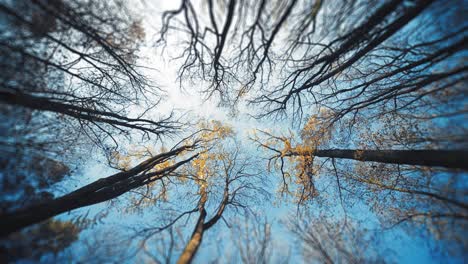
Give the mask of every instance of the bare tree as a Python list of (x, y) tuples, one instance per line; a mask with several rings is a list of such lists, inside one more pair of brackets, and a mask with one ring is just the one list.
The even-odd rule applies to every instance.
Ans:
[[(208, 122), (203, 120), (201, 126), (205, 129), (199, 136), (209, 144), (201, 142), (200, 154), (193, 158), (189, 165), (178, 171), (178, 177), (165, 184), (164, 194), (160, 204), (174, 200), (183, 200), (187, 202), (177, 208), (168, 210), (165, 218), (160, 226), (151, 225), (146, 228), (135, 228), (135, 235), (130, 239), (142, 238), (140, 250), (147, 251), (151, 259), (164, 262), (175, 254), (179, 254), (178, 263), (190, 263), (195, 257), (201, 246), (205, 232), (211, 229), (223, 220), (228, 226), (231, 221), (231, 211), (237, 214), (247, 212), (253, 202), (268, 194), (261, 186), (261, 175), (255, 165), (255, 160), (249, 158), (235, 138), (232, 128), (216, 121)], [(161, 235), (168, 234), (167, 229), (170, 235), (176, 229), (179, 239), (172, 242), (169, 251), (155, 252), (147, 249), (154, 249), (160, 239), (165, 239)], [(186, 243), (180, 244), (180, 237), (181, 227), (179, 223), (184, 220), (194, 225), (193, 230)], [(144, 191), (135, 195), (146, 199), (149, 203), (139, 203), (139, 206), (155, 206), (149, 200), (160, 196), (153, 196), (148, 192)], [(191, 206), (189, 201), (193, 201), (197, 205)], [(191, 218), (194, 214), (198, 215), (195, 220)], [(177, 188), (175, 193), (171, 187)], [(183, 210), (184, 206), (188, 210)], [(180, 186), (184, 186), (181, 190)]]
[[(212, 157), (203, 157), (203, 153), (198, 160), (195, 160), (196, 175), (192, 175), (199, 183), (199, 195), (198, 210), (199, 216), (196, 222), (194, 230), (190, 238), (182, 252), (177, 262), (180, 263), (191, 263), (195, 256), (201, 244), (205, 232), (211, 228), (222, 219), (226, 208), (230, 207), (243, 209), (247, 206), (242, 203), (240, 198), (247, 193), (249, 189), (256, 190), (258, 187), (253, 186), (253, 180), (257, 175), (252, 170), (252, 164), (247, 160), (243, 160), (239, 149), (236, 149), (231, 153), (224, 151), (218, 153), (214, 152)], [(221, 177), (224, 182), (224, 188), (221, 201), (213, 216), (209, 217), (206, 208), (209, 197), (210, 180), (215, 177)], [(214, 159), (219, 159), (219, 161), (214, 161)]]
[(248, 264), (259, 263), (272, 263), (273, 257), (274, 259), (271, 224), (266, 219), (262, 220), (257, 216), (253, 215), (251, 216), (247, 214), (244, 218), (240, 218), (238, 222), (233, 225), (231, 233), (234, 244), (234, 250), (230, 250), (235, 257), (239, 257), (238, 261)]
[(289, 229), (299, 241), (302, 245), (304, 260), (315, 263), (383, 263), (390, 259), (390, 255), (388, 251), (379, 247), (375, 236), (369, 236), (368, 232), (362, 229), (355, 223), (349, 221), (339, 221), (327, 219), (326, 217), (312, 218), (308, 217), (302, 221), (299, 219), (290, 219)]

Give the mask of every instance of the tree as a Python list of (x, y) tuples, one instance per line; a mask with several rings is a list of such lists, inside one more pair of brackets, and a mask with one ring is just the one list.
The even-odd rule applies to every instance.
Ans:
[[(399, 122), (399, 126), (389, 125), (375, 133), (371, 130), (366, 130), (356, 141), (367, 139), (366, 145), (377, 148), (377, 150), (361, 150), (323, 149), (338, 131), (334, 130), (330, 131), (328, 123), (323, 124), (319, 116), (312, 116), (302, 130), (299, 139), (292, 133), (288, 136), (276, 136), (267, 132), (260, 132), (265, 137), (257, 136), (253, 138), (258, 145), (272, 154), (269, 159), (269, 167), (276, 168), (281, 172), (283, 179), (281, 191), (286, 194), (291, 193), (290, 185), (297, 186), (298, 190), (293, 193), (300, 205), (307, 205), (315, 200), (318, 204), (323, 203), (316, 197), (321, 195), (330, 196), (330, 192), (323, 194), (326, 190), (322, 190), (316, 186), (324, 186), (335, 185), (338, 198), (346, 215), (346, 206), (351, 206), (355, 200), (368, 203), (374, 212), (381, 216), (382, 222), (389, 226), (393, 226), (409, 221), (425, 229), (431, 229), (434, 236), (448, 240), (463, 241), (457, 234), (465, 224), (467, 205), (464, 201), (464, 186), (458, 183), (464, 170), (463, 159), (467, 151), (449, 150), (381, 150), (380, 147), (393, 146), (398, 142), (407, 147), (428, 145), (423, 141), (418, 141), (418, 134), (403, 122), (397, 119), (392, 121)], [(446, 158), (448, 163), (462, 159), (458, 166), (452, 167), (441, 162)], [(431, 157), (424, 156), (433, 153), (439, 159), (436, 163)], [(394, 128), (401, 129), (407, 133), (395, 133)], [(431, 144), (439, 143), (443, 146), (446, 142), (434, 140)], [(345, 162), (347, 158), (358, 162)], [(324, 208), (332, 206), (324, 202)], [(448, 170), (439, 168), (437, 166), (448, 167)], [(346, 145), (353, 141), (344, 141)]]
[(359, 227), (358, 225), (349, 221), (333, 221), (325, 217), (315, 218), (310, 216), (304, 219), (291, 219), (289, 226), (290, 230), (294, 235), (302, 244), (304, 260), (315, 263), (384, 263), (389, 259), (391, 254), (379, 248), (375, 240), (375, 236), (370, 235)]
[[(155, 227), (144, 228), (136, 231), (136, 236), (143, 237), (140, 248), (146, 251), (151, 238), (166, 231), (173, 236), (174, 228), (178, 222), (185, 218), (189, 220), (191, 215), (197, 213), (198, 217), (193, 223), (193, 231), (185, 244), (181, 246), (177, 263), (188, 263), (192, 262), (200, 248), (206, 231), (210, 230), (222, 220), (226, 223), (230, 222), (229, 210), (233, 210), (237, 213), (247, 212), (250, 205), (257, 196), (265, 195), (265, 190), (259, 186), (261, 179), (259, 172), (252, 166), (254, 161), (246, 156), (241, 146), (235, 139), (235, 134), (232, 128), (217, 121), (202, 121), (200, 123), (200, 137), (204, 140), (201, 144), (200, 154), (193, 159), (189, 165), (180, 170), (178, 175), (179, 187), (183, 185), (187, 189), (184, 193), (179, 189), (176, 193), (172, 193), (169, 184), (166, 184), (164, 201), (171, 201), (170, 196), (177, 200), (178, 196), (187, 201), (197, 200), (196, 206), (191, 207), (187, 204), (191, 209), (175, 215), (168, 220), (166, 225)], [(163, 251), (166, 259), (176, 253), (174, 245), (178, 242), (174, 241), (168, 252)], [(150, 252), (151, 259), (157, 259), (158, 256)], [(143, 195), (147, 198), (153, 197), (146, 191)], [(157, 241), (165, 238), (161, 236)]]
[(377, 150), (355, 149), (316, 149), (316, 146), (306, 144), (298, 146), (291, 146), (290, 140), (285, 137), (280, 137), (274, 136), (266, 132), (261, 132), (271, 137), (269, 139), (277, 140), (285, 144), (283, 149), (276, 149), (266, 144), (256, 141), (261, 146), (277, 153), (273, 158), (293, 157), (297, 156), (306, 157), (322, 157), (334, 159), (349, 159), (361, 161), (377, 162), (395, 164), (427, 166), (437, 166), (450, 168), (467, 170), (467, 158), (468, 151), (464, 150), (432, 150), (428, 149), (424, 150)]
[[(42, 130), (54, 128), (54, 124), (49, 124), (44, 120), (31, 118), (30, 113), (21, 109), (14, 109), (17, 111), (6, 111), (2, 113), (4, 117), (11, 113), (15, 116), (14, 125), (11, 117), (3, 118), (1, 138), (2, 144), (0, 151), (3, 155), (0, 159), (0, 170), (2, 174), (0, 208), (1, 214), (39, 202), (45, 202), (53, 199), (57, 184), (70, 179), (72, 168), (67, 165), (53, 153), (63, 153), (64, 144), (68, 142), (66, 137), (62, 138), (62, 144), (57, 143), (48, 132), (39, 136), (33, 132)], [(18, 261), (39, 261), (43, 258), (55, 260), (59, 253), (67, 248), (78, 239), (79, 234), (84, 226), (76, 221), (64, 221), (49, 219), (49, 220), (30, 228), (9, 235), (0, 239), (0, 259), (6, 263)]]
[[(199, 187), (198, 195), (200, 196), (198, 204), (198, 208), (199, 216), (196, 222), (194, 230), (190, 238), (176, 263), (191, 263), (195, 256), (201, 244), (205, 232), (214, 226), (222, 218), (227, 207), (246, 209), (246, 205), (242, 204), (239, 199), (243, 194), (250, 189), (255, 191), (257, 187), (253, 186), (252, 181), (257, 176), (256, 173), (250, 171), (250, 162), (241, 158), (240, 150), (237, 148), (230, 152), (226, 150), (214, 151), (210, 153), (202, 153), (199, 158), (194, 160), (194, 164), (195, 174), (192, 175), (198, 183)], [(224, 182), (224, 189), (221, 201), (218, 206), (218, 208), (212, 217), (209, 219), (206, 208), (209, 194), (210, 182), (213, 182), (215, 177), (220, 177)]]
[[(290, 259), (291, 249), (284, 245), (287, 243), (280, 244), (276, 243), (272, 226), (272, 222), (257, 215), (252, 214), (248, 214), (241, 218), (237, 218), (238, 221), (232, 225), (231, 236), (233, 247), (227, 247), (224, 254), (228, 256), (231, 255), (231, 263), (242, 263), (246, 264), (265, 263), (288, 263), (292, 261)], [(281, 247), (281, 250), (274, 250)]]
[(194, 144), (177, 147), (167, 152), (158, 154), (144, 161), (132, 168), (98, 180), (63, 196), (50, 200), (32, 205), (28, 207), (22, 208), (3, 214), (1, 219), (2, 227), (0, 234), (5, 235), (24, 227), (44, 220), (59, 214), (78, 208), (106, 201), (119, 196), (133, 189), (161, 179), (169, 175), (179, 167), (189, 162), (199, 154), (191, 156), (166, 167), (158, 168), (158, 165), (167, 161), (178, 157), (182, 152), (196, 149), (197, 146), (196, 141)]

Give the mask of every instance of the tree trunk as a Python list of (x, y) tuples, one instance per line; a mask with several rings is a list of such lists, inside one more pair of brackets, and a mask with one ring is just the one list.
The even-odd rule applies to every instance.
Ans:
[[(120, 184), (117, 186), (112, 185), (100, 191), (90, 193), (86, 192), (76, 191), (58, 198), (23, 208), (17, 210), (0, 216), (0, 236), (6, 236), (25, 227), (35, 224), (52, 217), (71, 210), (95, 204), (115, 198), (121, 195), (131, 189), (140, 186), (135, 181), (126, 186)], [(97, 181), (82, 188), (90, 187), (100, 181)]]
[[(369, 161), (387, 163), (426, 166), (444, 167), (448, 168), (468, 170), (468, 151), (464, 150), (369, 150), (347, 149), (327, 149), (314, 151), (312, 155), (320, 157), (338, 158), (358, 160), (361, 161)], [(296, 155), (301, 153), (296, 152)]]
[(205, 223), (205, 219), (207, 214), (205, 209), (205, 205), (207, 198), (207, 193), (205, 187), (201, 187), (200, 190), (201, 195), (199, 203), (199, 207), (200, 215), (197, 221), (196, 226), (189, 241), (183, 251), (176, 264), (186, 264), (191, 263), (197, 252), (201, 244), (204, 232), (209, 229), (217, 223), (221, 218), (224, 211), (229, 200), (229, 178), (226, 178), (226, 184), (222, 200), (215, 215), (210, 220)]
[(197, 252), (202, 241), (203, 235), (205, 230), (204, 223), (206, 215), (206, 212), (204, 208), (200, 210), (200, 215), (197, 221), (196, 227), (195, 228), (189, 241), (183, 251), (177, 262), (177, 264), (186, 264), (191, 263), (194, 257)]
[(207, 199), (207, 195), (206, 186), (203, 185), (204, 183), (200, 187), (200, 197), (198, 206), (200, 214), (197, 223), (190, 239), (183, 251), (176, 264), (186, 264), (191, 263), (193, 259), (196, 254), (201, 243), (205, 229), (205, 222), (206, 214), (205, 206)]
[(179, 148), (153, 157), (141, 163), (128, 171), (118, 173), (96, 181), (72, 192), (61, 197), (22, 208), (0, 216), (0, 236), (5, 236), (30, 225), (38, 223), (49, 218), (71, 210), (103, 202), (117, 197), (135, 188), (142, 186), (150, 181), (154, 181), (164, 176), (173, 171), (182, 165), (191, 161), (196, 155), (165, 168), (151, 173), (145, 173), (145, 170), (149, 169), (188, 148), (184, 146)]

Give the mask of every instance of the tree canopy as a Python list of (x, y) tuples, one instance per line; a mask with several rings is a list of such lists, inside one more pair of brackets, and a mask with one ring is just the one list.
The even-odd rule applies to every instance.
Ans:
[(0, 262), (183, 263), (352, 263), (415, 262), (463, 262), (467, 251), (468, 187), (467, 57), (468, 41), (468, 3), (464, 0), (329, 0), (182, 0), (174, 2), (138, 0), (0, 0)]

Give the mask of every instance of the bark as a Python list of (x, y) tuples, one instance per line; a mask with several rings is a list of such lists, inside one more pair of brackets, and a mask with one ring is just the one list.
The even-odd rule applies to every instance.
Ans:
[(322, 150), (317, 150), (310, 152), (305, 152), (291, 151), (289, 155), (293, 156), (300, 155), (311, 155), (321, 157), (336, 158), (349, 159), (361, 161), (368, 161), (385, 163), (426, 166), (443, 167), (454, 169), (468, 170), (468, 150), (371, 150), (349, 149), (326, 149)]

